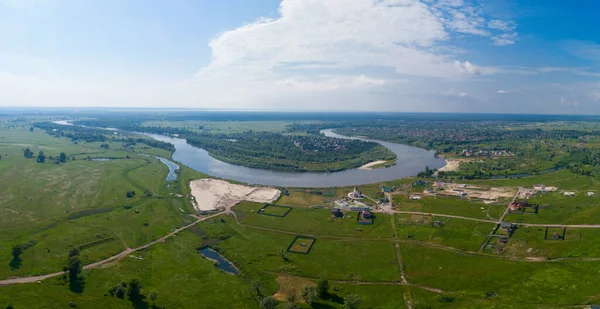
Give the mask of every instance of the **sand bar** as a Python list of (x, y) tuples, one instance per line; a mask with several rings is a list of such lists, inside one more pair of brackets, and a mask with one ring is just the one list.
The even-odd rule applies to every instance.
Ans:
[(372, 167), (381, 164), (388, 162), (384, 160), (379, 160), (377, 161), (371, 162), (359, 167), (359, 169), (373, 170), (372, 169)]

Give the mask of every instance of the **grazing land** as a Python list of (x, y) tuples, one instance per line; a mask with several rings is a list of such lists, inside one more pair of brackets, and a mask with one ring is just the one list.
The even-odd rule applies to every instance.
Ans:
[[(596, 277), (600, 269), (600, 193), (594, 149), (600, 149), (595, 131), (588, 128), (588, 138), (571, 138), (569, 134), (583, 130), (577, 124), (521, 123), (511, 132), (486, 123), (476, 135), (467, 132), (468, 124), (455, 124), (465, 139), (459, 140), (460, 148), (443, 153), (461, 161), (457, 170), (425, 171), (417, 177), (360, 186), (359, 203), (352, 199), (354, 187), (316, 188), (267, 188), (212, 179), (181, 164), (176, 179), (167, 181), (168, 167), (148, 154), (172, 160), (173, 145), (133, 133), (56, 125), (52, 121), (72, 118), (52, 116), (0, 117), (0, 261), (0, 306), (18, 308), (261, 308), (259, 299), (271, 295), (281, 303), (288, 302), (294, 294), (298, 308), (340, 308), (351, 293), (363, 300), (359, 308), (581, 308), (599, 302)], [(341, 133), (348, 123), (324, 119), (303, 122), (291, 120), (257, 123), (208, 121), (204, 119), (163, 119), (126, 121), (114, 116), (113, 125), (150, 128), (170, 134), (244, 134), (248, 129), (288, 136), (312, 136), (322, 127), (339, 127)], [(432, 140), (432, 148), (443, 152), (442, 143), (421, 124), (394, 132), (377, 126), (392, 126), (384, 120), (354, 127), (354, 133), (393, 141), (401, 136), (424, 137), (419, 143)], [(551, 150), (557, 153), (549, 162), (559, 163), (555, 170), (533, 171), (530, 164), (541, 164), (540, 158), (520, 148), (524, 139), (540, 140), (540, 155)], [(202, 258), (197, 249), (209, 246), (241, 271), (238, 276), (222, 272), (212, 261)], [(307, 286), (316, 286), (325, 278), (330, 286), (311, 306), (299, 296)], [(123, 282), (129, 287), (135, 279), (142, 285), (140, 298), (118, 297)], [(510, 142), (516, 146), (508, 153), (482, 155), (493, 144), (502, 148)], [(504, 170), (485, 170), (499, 161), (522, 170), (510, 169), (509, 177), (503, 177)], [(367, 208), (376, 218), (372, 224), (358, 224), (357, 217)], [(474, 145), (485, 145), (476, 157), (463, 157), (461, 148), (476, 149)], [(94, 120), (80, 120), (93, 127), (110, 123), (100, 115)], [(439, 124), (442, 134), (450, 134), (451, 124)], [(587, 156), (577, 157), (579, 147)], [(501, 139), (491, 136), (500, 129)], [(533, 136), (531, 130), (544, 133)]]

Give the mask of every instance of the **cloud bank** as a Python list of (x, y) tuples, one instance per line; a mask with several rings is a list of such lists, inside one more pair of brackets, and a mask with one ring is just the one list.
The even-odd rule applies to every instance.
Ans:
[[(92, 73), (80, 73), (87, 78), (67, 74), (47, 76), (15, 74), (3, 69), (0, 60), (0, 92), (9, 104), (58, 105), (135, 106), (163, 106), (176, 107), (311, 110), (364, 110), (486, 112), (538, 112), (542, 103), (550, 111), (562, 112), (564, 107), (583, 108), (598, 97), (600, 90), (595, 82), (556, 86), (552, 84), (528, 83), (543, 74), (569, 74), (591, 77), (598, 73), (588, 68), (552, 67), (532, 68), (504, 65), (489, 65), (485, 55), (502, 53), (495, 50), (517, 46), (520, 40), (517, 21), (489, 16), (474, 2), (466, 0), (282, 0), (276, 17), (259, 19), (250, 23), (218, 34), (208, 42), (211, 52), (210, 60), (192, 76), (183, 76), (179, 79), (164, 79), (136, 74), (127, 77), (103, 76), (94, 78)], [(581, 44), (570, 53), (589, 59), (596, 59), (596, 47), (591, 44)], [(580, 98), (571, 98), (570, 92), (585, 89)]]

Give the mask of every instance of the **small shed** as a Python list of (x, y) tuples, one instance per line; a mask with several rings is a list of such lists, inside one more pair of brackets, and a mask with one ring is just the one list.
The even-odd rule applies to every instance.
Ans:
[(344, 217), (344, 213), (342, 212), (340, 208), (336, 208), (331, 211), (332, 215), (332, 217), (337, 218), (342, 218)]
[(370, 211), (366, 210), (365, 209), (362, 213), (363, 218), (366, 219), (370, 219), (374, 216), (373, 215)]

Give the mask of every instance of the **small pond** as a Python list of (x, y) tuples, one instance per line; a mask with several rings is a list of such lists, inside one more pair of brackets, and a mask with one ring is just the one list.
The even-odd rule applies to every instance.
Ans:
[(220, 254), (214, 250), (208, 247), (206, 247), (199, 250), (199, 253), (207, 259), (213, 261), (217, 263), (217, 267), (224, 272), (235, 275), (238, 275), (239, 273), (238, 269), (229, 261)]

